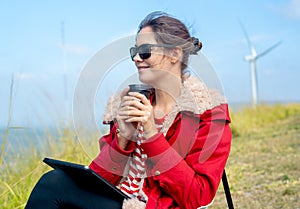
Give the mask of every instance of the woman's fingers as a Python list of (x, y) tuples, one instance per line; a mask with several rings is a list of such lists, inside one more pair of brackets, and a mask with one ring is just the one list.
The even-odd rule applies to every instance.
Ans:
[(139, 122), (144, 123), (150, 120), (151, 118), (152, 110), (152, 106), (149, 100), (142, 94), (135, 92), (129, 92), (128, 95), (123, 96), (121, 104), (118, 113), (118, 119), (127, 122)]
[(128, 110), (120, 110), (119, 113), (120, 116), (135, 117), (146, 116), (150, 115), (150, 112), (149, 111), (145, 111), (136, 109), (130, 109)]
[(134, 103), (135, 101), (137, 105), (139, 103), (142, 101), (137, 98), (130, 96), (124, 96), (122, 100), (121, 107), (126, 106), (132, 106)]
[(130, 92), (127, 94), (138, 99), (145, 105), (151, 105), (150, 101), (146, 98), (146, 96), (140, 93), (136, 92)]
[(131, 117), (127, 119), (125, 119), (125, 122), (130, 122), (128, 123), (135, 122), (139, 122), (143, 124), (147, 122), (149, 119), (149, 117), (145, 116), (142, 116), (138, 117)]
[[(153, 108), (149, 100), (142, 94), (135, 92), (129, 92), (129, 93), (124, 96), (123, 96), (121, 104), (119, 108), (118, 115), (118, 120), (120, 120), (126, 128), (124, 130), (126, 133), (126, 129), (130, 128), (129, 127), (129, 125), (141, 123), (144, 127), (144, 133), (151, 133), (146, 136), (151, 136), (157, 132), (155, 125), (153, 113)], [(132, 128), (136, 129), (136, 126), (132, 125), (134, 126), (130, 126)]]
[(119, 115), (119, 119), (123, 120), (126, 122), (140, 122), (144, 123), (151, 119), (151, 110), (140, 110), (135, 108), (129, 107), (129, 109), (126, 108), (128, 107), (121, 108), (118, 114)]
[[(130, 92), (130, 94), (132, 93), (136, 93), (131, 96), (125, 96), (123, 99), (121, 106), (132, 106), (142, 110), (146, 108), (147, 107), (152, 107), (151, 103), (149, 101), (144, 95), (134, 92)], [(136, 94), (139, 97), (135, 97)]]

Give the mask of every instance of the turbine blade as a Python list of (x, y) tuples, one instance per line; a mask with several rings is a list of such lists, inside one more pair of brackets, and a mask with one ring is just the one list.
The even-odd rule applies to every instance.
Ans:
[(257, 54), (255, 49), (251, 41), (245, 28), (243, 24), (240, 20), (239, 18), (238, 21), (241, 27), (246, 38), (247, 43), (251, 53), (253, 56), (257, 56), (255, 55)]
[(257, 59), (265, 55), (274, 49), (282, 43), (282, 41), (278, 41), (278, 42), (267, 49), (261, 53), (257, 55), (256, 59)]

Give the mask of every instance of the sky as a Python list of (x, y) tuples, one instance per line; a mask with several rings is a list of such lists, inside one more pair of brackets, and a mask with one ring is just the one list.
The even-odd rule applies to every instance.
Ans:
[[(262, 52), (280, 40), (280, 45), (257, 61), (258, 96), (259, 102), (274, 103), (300, 102), (300, 63), (299, 59), (300, 39), (300, 0), (279, 0), (211, 1), (207, 0), (181, 1), (177, 0), (129, 1), (90, 1), (55, 0), (51, 1), (8, 1), (0, 0), (0, 127), (6, 127), (10, 115), (10, 126), (20, 126), (55, 125), (67, 115), (72, 119), (72, 110), (74, 90), (81, 72), (92, 57), (101, 49), (113, 42), (127, 36), (134, 35), (141, 20), (150, 12), (159, 10), (166, 12), (183, 21), (190, 29), (192, 35), (199, 38), (203, 45), (202, 52), (212, 64), (217, 75), (221, 82), (224, 93), (228, 100), (229, 104), (244, 103), (251, 104), (251, 81), (249, 64), (244, 58), (250, 51), (244, 34), (239, 21), (243, 24), (253, 45), (258, 53)], [(97, 103), (106, 104), (105, 98), (101, 98)], [(127, 76), (117, 71), (117, 76)]]

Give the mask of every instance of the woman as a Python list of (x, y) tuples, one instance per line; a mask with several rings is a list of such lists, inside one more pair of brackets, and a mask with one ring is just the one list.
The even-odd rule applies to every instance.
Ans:
[[(216, 191), (230, 150), (231, 134), (229, 126), (229, 118), (227, 105), (222, 97), (207, 89), (200, 80), (183, 75), (187, 64), (189, 55), (197, 53), (201, 48), (201, 43), (195, 38), (191, 37), (187, 29), (182, 22), (165, 14), (157, 13), (151, 13), (140, 24), (136, 40), (136, 47), (131, 50), (131, 57), (138, 69), (139, 79), (155, 88), (155, 94), (149, 101), (143, 95), (136, 93), (121, 97), (121, 102), (117, 96), (111, 103), (115, 105), (119, 103), (121, 107), (117, 110), (108, 107), (109, 112), (106, 116), (105, 121), (117, 121), (112, 123), (110, 134), (100, 140), (101, 151), (98, 157), (91, 163), (90, 167), (99, 174), (115, 185), (119, 185), (121, 189), (142, 201), (146, 202), (146, 208), (197, 208), (211, 204)], [(134, 129), (131, 123), (139, 123), (143, 129), (142, 141), (138, 152), (147, 156), (140, 175), (146, 173), (147, 178), (142, 177), (136, 181), (139, 189), (134, 192), (134, 196), (130, 192), (138, 187), (132, 187), (130, 179), (135, 177), (125, 172), (125, 178), (121, 178), (127, 163), (127, 157), (135, 154)]]
[[(149, 99), (137, 92), (129, 92), (127, 88), (119, 95), (113, 96), (108, 104), (104, 121), (110, 124), (110, 133), (100, 138), (100, 154), (90, 163), (90, 168), (110, 182), (118, 187), (131, 198), (123, 202), (123, 208), (177, 208), (186, 209), (205, 208), (212, 202), (215, 195), (230, 151), (231, 135), (229, 124), (230, 120), (226, 101), (220, 94), (207, 88), (199, 79), (186, 75), (185, 70), (188, 64), (189, 54), (197, 54), (202, 46), (198, 39), (191, 37), (185, 25), (180, 21), (164, 13), (155, 12), (148, 15), (140, 24), (136, 39), (136, 45), (130, 49), (131, 57), (137, 67), (140, 81), (152, 86), (155, 90)], [(82, 195), (82, 199), (89, 199)]]

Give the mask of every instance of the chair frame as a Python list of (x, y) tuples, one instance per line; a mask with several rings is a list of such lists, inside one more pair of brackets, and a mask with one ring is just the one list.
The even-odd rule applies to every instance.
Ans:
[(230, 190), (227, 177), (225, 170), (225, 168), (222, 175), (222, 180), (223, 186), (225, 193), (226, 198), (228, 207), (230, 209), (234, 209), (234, 207), (232, 199)]

